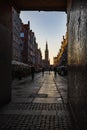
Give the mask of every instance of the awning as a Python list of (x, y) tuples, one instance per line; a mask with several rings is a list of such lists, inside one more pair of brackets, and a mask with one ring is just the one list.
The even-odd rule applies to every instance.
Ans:
[(15, 60), (12, 60), (12, 65), (19, 65), (29, 67), (29, 65)]

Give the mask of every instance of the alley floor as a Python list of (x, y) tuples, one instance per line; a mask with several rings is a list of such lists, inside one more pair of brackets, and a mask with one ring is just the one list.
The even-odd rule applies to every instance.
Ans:
[(12, 84), (12, 101), (8, 104), (2, 108), (0, 110), (0, 130), (75, 130), (75, 128), (73, 126), (72, 121), (68, 107), (67, 100), (67, 77), (63, 77), (58, 75), (55, 77), (53, 72), (45, 72), (43, 76), (41, 73), (35, 75), (35, 78), (33, 82), (31, 79), (31, 77), (24, 78), (21, 80), (14, 80)]

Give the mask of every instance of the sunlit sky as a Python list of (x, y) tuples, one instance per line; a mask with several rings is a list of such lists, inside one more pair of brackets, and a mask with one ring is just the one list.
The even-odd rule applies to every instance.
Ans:
[(27, 24), (29, 20), (30, 22), (30, 29), (35, 33), (36, 41), (38, 44), (38, 48), (42, 49), (41, 50), (43, 59), (44, 59), (44, 55), (46, 55), (44, 53), (46, 44), (46, 40), (48, 44), (49, 54), (50, 63), (53, 64), (53, 57), (57, 56), (58, 53), (60, 48), (61, 48), (61, 42), (63, 38), (63, 34), (64, 36), (66, 32), (66, 28), (67, 16), (65, 12), (50, 12), (40, 11), (42, 12), (36, 11), (21, 11), (20, 18), (21, 18), (23, 23), (26, 24)]

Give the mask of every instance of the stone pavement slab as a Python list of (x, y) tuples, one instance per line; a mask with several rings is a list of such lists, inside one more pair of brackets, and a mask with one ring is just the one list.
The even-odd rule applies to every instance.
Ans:
[(58, 100), (58, 98), (53, 98), (55, 97), (51, 98), (35, 98), (33, 101), (33, 103), (61, 103), (62, 101), (63, 100)]
[(67, 101), (67, 80), (62, 77), (61, 78), (58, 74), (56, 78), (54, 78), (53, 72), (50, 72), (50, 76), (48, 72), (46, 72), (43, 77), (41, 73), (37, 75), (36, 76), (33, 82), (30, 77), (28, 77), (20, 81), (14, 82), (12, 88), (12, 101), (7, 105), (0, 109), (0, 130), (75, 130), (75, 128), (73, 126), (71, 117), (69, 111)]

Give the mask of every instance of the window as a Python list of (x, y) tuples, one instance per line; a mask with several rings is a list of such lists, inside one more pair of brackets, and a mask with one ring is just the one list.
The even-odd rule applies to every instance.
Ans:
[(24, 33), (22, 33), (24, 32), (20, 33), (20, 37), (24, 37)]

